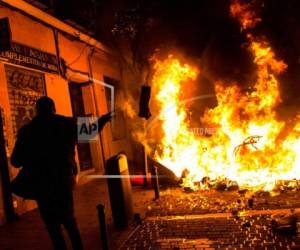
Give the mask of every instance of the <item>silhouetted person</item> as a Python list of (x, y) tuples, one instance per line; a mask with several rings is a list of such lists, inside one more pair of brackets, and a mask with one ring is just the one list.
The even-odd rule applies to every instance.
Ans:
[[(16, 143), (11, 158), (11, 163), (16, 167), (28, 168), (32, 181), (33, 179), (34, 192), (40, 213), (41, 217), (45, 224), (55, 249), (60, 250), (66, 249), (66, 244), (63, 237), (61, 225), (65, 227), (71, 240), (72, 244), (74, 250), (81, 250), (83, 247), (80, 235), (74, 214), (73, 197), (73, 188), (76, 181), (77, 169), (75, 161), (75, 147), (77, 140), (77, 125), (75, 119), (55, 114), (55, 104), (51, 98), (44, 96), (37, 101), (36, 106), (37, 116), (28, 124), (24, 126), (19, 130)], [(99, 131), (112, 118), (109, 112), (98, 120), (99, 126)]]

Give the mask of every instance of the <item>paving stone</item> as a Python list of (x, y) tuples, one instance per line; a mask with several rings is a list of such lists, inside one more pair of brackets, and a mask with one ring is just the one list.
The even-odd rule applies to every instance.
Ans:
[[(241, 206), (237, 208), (238, 212), (243, 211), (254, 215), (238, 216), (223, 216), (225, 212), (230, 213), (231, 209), (246, 203), (240, 195), (236, 192), (217, 192), (213, 191), (184, 193), (181, 189), (171, 189), (162, 192), (160, 200), (154, 202), (148, 210), (146, 219), (142, 223), (140, 230), (136, 231), (133, 237), (128, 239), (125, 244), (123, 249), (129, 248), (133, 241), (144, 240), (145, 247), (157, 247), (157, 249), (247, 249), (296, 249), (300, 244), (300, 235), (279, 235), (273, 232), (270, 226), (272, 210), (276, 211), (283, 208), (299, 208), (300, 191), (296, 191), (286, 192), (276, 197), (253, 197), (253, 205), (251, 209), (245, 206)], [(156, 233), (149, 242), (143, 233), (156, 230)], [(214, 213), (221, 214), (220, 218), (214, 218)], [(208, 215), (201, 218), (194, 215)], [(239, 199), (243, 200), (236, 202)]]

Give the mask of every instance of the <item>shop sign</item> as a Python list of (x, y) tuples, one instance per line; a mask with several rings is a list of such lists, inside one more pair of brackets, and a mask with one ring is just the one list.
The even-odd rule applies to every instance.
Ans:
[(52, 73), (57, 73), (59, 72), (58, 67), (57, 58), (56, 56), (31, 47), (14, 42), (12, 42), (12, 46), (10, 50), (0, 52), (0, 59), (7, 61), (11, 63), (44, 71)]

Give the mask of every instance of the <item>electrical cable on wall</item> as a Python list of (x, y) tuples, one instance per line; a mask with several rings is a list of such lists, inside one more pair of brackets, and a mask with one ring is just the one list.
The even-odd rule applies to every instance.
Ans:
[(86, 44), (82, 49), (79, 54), (72, 62), (67, 64), (66, 66), (70, 66), (77, 62), (79, 60), (83, 54), (85, 50), (88, 46)]

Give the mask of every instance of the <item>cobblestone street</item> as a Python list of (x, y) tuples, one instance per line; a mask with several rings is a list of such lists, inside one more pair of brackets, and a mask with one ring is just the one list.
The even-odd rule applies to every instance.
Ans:
[(171, 249), (175, 250), (182, 249), (300, 249), (300, 236), (296, 233), (283, 233), (275, 232), (271, 227), (271, 222), (274, 217), (293, 213), (299, 215), (299, 191), (287, 191), (273, 197), (266, 193), (260, 193), (253, 196), (246, 193), (236, 191), (228, 192), (208, 191), (187, 193), (178, 188), (163, 191), (159, 200), (148, 206), (148, 210), (145, 219), (128, 240), (121, 249)]
[[(291, 214), (300, 215), (300, 192), (296, 190), (285, 191), (273, 197), (268, 193), (258, 193), (254, 195), (246, 192), (232, 191), (220, 191), (212, 190), (208, 191), (186, 192), (181, 187), (162, 189), (160, 199), (153, 201), (154, 193), (152, 189), (145, 189), (141, 187), (133, 187), (134, 212), (140, 214), (142, 219), (141, 224), (135, 228), (135, 222), (125, 231), (113, 231), (110, 206), (105, 181), (94, 180), (80, 184), (75, 193), (76, 212), (84, 244), (86, 250), (102, 249), (96, 207), (100, 203), (105, 204), (108, 227), (110, 250), (123, 249), (121, 250), (166, 249), (174, 250), (185, 249), (300, 249), (300, 236), (296, 233), (284, 233), (275, 232), (271, 227), (271, 222), (275, 216)], [(11, 250), (17, 250), (21, 249), (30, 250), (51, 249), (51, 244), (43, 224), (39, 217), (37, 210), (24, 214), (18, 221), (0, 227), (0, 249)]]

